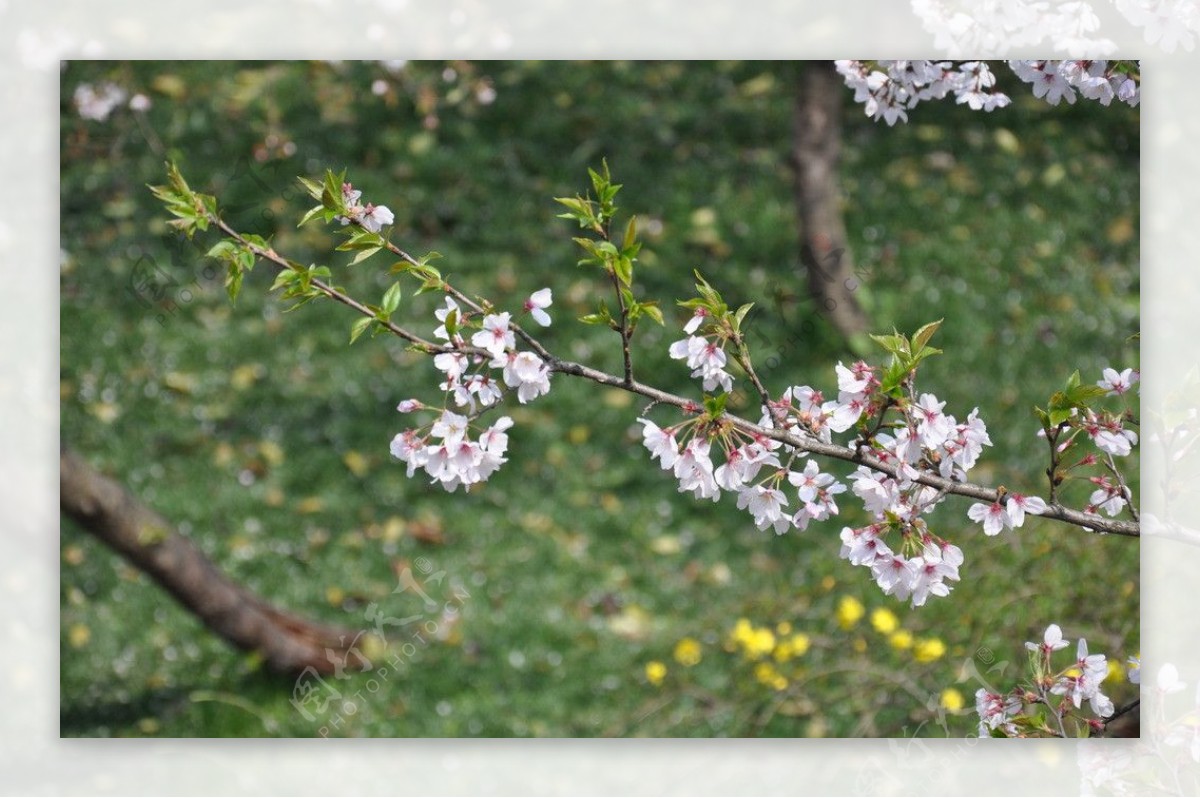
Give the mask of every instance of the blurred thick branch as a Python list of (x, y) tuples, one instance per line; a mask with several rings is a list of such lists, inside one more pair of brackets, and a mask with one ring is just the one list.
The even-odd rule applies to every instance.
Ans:
[(870, 324), (854, 294), (858, 285), (841, 211), (838, 175), (841, 130), (840, 121), (844, 90), (842, 81), (829, 61), (802, 64), (795, 96), (792, 161), (795, 171), (794, 190), (800, 231), (802, 260), (807, 271), (809, 293), (819, 309), (845, 338), (865, 334)]
[(350, 662), (355, 633), (318, 624), (277, 609), (227, 576), (189, 540), (177, 532), (166, 520), (139, 501), (115, 481), (94, 470), (77, 454), (64, 448), (60, 458), (60, 505), (63, 513), (164, 587), (183, 607), (197, 616), (210, 630), (239, 649), (257, 652), (272, 670), (297, 674), (310, 666), (322, 674), (359, 666), (360, 659)]

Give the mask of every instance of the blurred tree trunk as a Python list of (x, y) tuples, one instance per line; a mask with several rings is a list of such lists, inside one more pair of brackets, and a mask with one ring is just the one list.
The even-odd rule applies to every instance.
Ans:
[(801, 239), (801, 256), (807, 272), (809, 293), (821, 311), (846, 339), (867, 331), (869, 322), (854, 294), (858, 284), (841, 212), (838, 179), (838, 162), (840, 155), (840, 116), (845, 88), (831, 61), (802, 63), (795, 97), (794, 116), (793, 164), (795, 169), (794, 187)]
[(297, 674), (310, 667), (322, 674), (338, 672), (345, 667), (353, 669), (362, 663), (347, 664), (353, 650), (355, 635), (344, 630), (315, 624), (277, 609), (226, 576), (194, 544), (174, 530), (168, 522), (140, 502), (116, 482), (95, 471), (76, 454), (64, 448), (60, 458), (60, 504), (62, 512), (160, 584), (217, 635), (240, 649), (258, 652), (272, 670)]

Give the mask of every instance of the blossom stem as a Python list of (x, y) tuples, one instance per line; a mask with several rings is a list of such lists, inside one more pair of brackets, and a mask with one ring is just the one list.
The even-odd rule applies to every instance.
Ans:
[(1140, 521), (1140, 514), (1133, 502), (1132, 492), (1127, 487), (1123, 477), (1116, 465), (1111, 453), (1106, 453), (1105, 463), (1107, 468), (1114, 477), (1122, 491), (1122, 495), (1125, 500), (1130, 513), (1135, 521)]
[(735, 356), (758, 393), (763, 405), (770, 413), (774, 424), (779, 427), (783, 426), (772, 407), (770, 396), (754, 369), (748, 348), (745, 343), (745, 339), (740, 333), (735, 331), (733, 335), (733, 339), (735, 346)]

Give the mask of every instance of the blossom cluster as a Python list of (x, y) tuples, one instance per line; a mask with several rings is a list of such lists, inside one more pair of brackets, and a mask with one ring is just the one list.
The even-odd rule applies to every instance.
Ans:
[[(512, 419), (505, 415), (483, 431), (475, 441), (469, 438), (469, 421), (467, 417), (445, 409), (438, 419), (431, 424), (428, 432), (423, 435), (420, 429), (409, 429), (395, 436), (390, 445), (391, 454), (408, 466), (407, 475), (411, 478), (420, 467), (437, 483), (451, 493), (460, 485), (467, 486), (486, 480), (504, 463), (508, 442), (507, 430), (513, 426)], [(407, 408), (418, 409), (410, 400), (399, 407), (402, 411)]]
[(1102, 451), (1115, 456), (1127, 456), (1138, 441), (1138, 437), (1136, 433), (1124, 427), (1120, 419), (1110, 414), (1097, 415), (1094, 411), (1088, 409), (1079, 423), (1097, 447)]
[(1005, 529), (1014, 529), (1022, 526), (1026, 514), (1041, 515), (1047, 508), (1046, 502), (1038, 497), (1010, 494), (1005, 498), (989, 504), (980, 502), (972, 505), (968, 510), (968, 517), (982, 525), (984, 533), (989, 536), (995, 536)]
[[(1061, 431), (1056, 439), (1056, 454), (1060, 456), (1073, 447), (1078, 439), (1088, 440), (1101, 452), (1109, 456), (1108, 467), (1115, 482), (1107, 475), (1091, 476), (1086, 479), (1095, 486), (1083, 511), (1093, 513), (1102, 510), (1111, 517), (1120, 514), (1133, 497), (1120, 478), (1111, 458), (1128, 456), (1138, 443), (1139, 435), (1126, 426), (1134, 417), (1130, 414), (1084, 407), (1071, 409), (1070, 417), (1059, 427)], [(1112, 368), (1104, 368), (1102, 378), (1094, 384), (1109, 396), (1125, 396), (1140, 380), (1140, 373), (1130, 367), (1119, 372)], [(1094, 452), (1085, 455), (1068, 470), (1084, 466), (1093, 466), (1100, 462)], [(1038, 437), (1047, 437), (1046, 428), (1038, 431)]]
[[(409, 478), (421, 467), (433, 481), (449, 491), (488, 479), (504, 462), (512, 420), (506, 415), (484, 430), (475, 441), (468, 436), (472, 420), (502, 400), (505, 387), (514, 392), (522, 405), (550, 392), (550, 368), (535, 352), (518, 351), (510, 312), (485, 313), (468, 343), (463, 334), (469, 319), (455, 298), (447, 297), (443, 306), (434, 312), (439, 325), (433, 336), (448, 343), (447, 350), (434, 355), (434, 366), (444, 376), (439, 385), (446, 398), (466, 415), (444, 407), (439, 417), (426, 427), (410, 428), (396, 435), (391, 444), (391, 455), (408, 465)], [(552, 304), (552, 293), (548, 287), (531, 295), (523, 307), (540, 323), (550, 324), (550, 317), (544, 310)], [(406, 399), (396, 407), (402, 413), (431, 409), (417, 399)]]
[[(719, 500), (722, 490), (737, 494), (737, 506), (751, 514), (758, 529), (784, 534), (792, 529), (804, 531), (812, 521), (823, 521), (839, 513), (835, 497), (847, 489), (811, 459), (798, 464), (795, 453), (784, 462), (780, 458), (781, 442), (762, 434), (751, 435), (725, 426), (712, 419), (694, 418), (674, 426), (662, 427), (643, 417), (643, 443), (664, 470), (671, 470), (679, 483), (679, 492), (689, 492), (699, 499)], [(820, 392), (808, 386), (789, 387), (779, 399), (762, 408), (761, 428), (799, 432), (829, 442), (833, 431), (844, 432), (856, 423), (868, 405), (870, 392), (879, 383), (870, 366), (860, 362), (849, 368), (838, 363), (839, 400), (826, 402)], [(670, 345), (670, 356), (685, 360), (706, 391), (732, 388), (732, 377), (725, 369), (727, 359), (721, 334), (695, 335), (710, 312), (700, 306), (683, 329), (688, 336)], [(725, 462), (714, 464), (714, 440)], [(794, 494), (784, 493), (783, 481), (796, 489)]]
[[(863, 104), (866, 115), (877, 121), (882, 118), (890, 126), (909, 119), (906, 113), (922, 101), (942, 99), (953, 93), (957, 103), (968, 105), (971, 109), (990, 111), (1010, 105), (1011, 99), (995, 89), (995, 77), (986, 63), (981, 61), (882, 60), (876, 61), (839, 60), (834, 63), (848, 87), (854, 90), (854, 100)], [(1108, 105), (1115, 99), (1135, 107), (1141, 99), (1139, 82), (1115, 62), (1103, 60), (1008, 60), (1008, 65), (1021, 80), (1031, 84), (1034, 96), (1055, 105), (1064, 100), (1071, 105), (1078, 95)]]
[(718, 335), (700, 336), (694, 334), (708, 315), (706, 309), (700, 307), (684, 327), (684, 331), (689, 337), (675, 342), (669, 347), (669, 356), (674, 359), (685, 360), (688, 367), (693, 369), (691, 376), (702, 380), (703, 390), (714, 391), (719, 387), (726, 393), (732, 391), (733, 377), (724, 369), (729, 360), (723, 346), (724, 342)]
[[(852, 490), (874, 521), (858, 528), (844, 527), (840, 555), (852, 564), (868, 568), (880, 589), (887, 595), (909, 601), (913, 607), (922, 606), (930, 596), (944, 597), (950, 593), (964, 559), (960, 548), (930, 533), (923, 517), (942, 501), (945, 493), (916, 481), (922, 470), (937, 470), (943, 478), (962, 481), (976, 462), (984, 447), (992, 443), (976, 408), (963, 423), (943, 412), (944, 403), (928, 392), (905, 406), (903, 420), (893, 433), (878, 433), (874, 439), (876, 457), (895, 470), (890, 474), (861, 465), (851, 476)], [(899, 540), (885, 541), (890, 532), (896, 532)]]
[[(807, 460), (800, 466), (793, 457), (785, 466), (776, 452), (783, 446), (777, 441), (759, 434), (736, 442), (731, 434), (717, 436), (726, 461), (717, 467), (712, 460), (712, 441), (693, 427), (696, 419), (671, 427), (663, 428), (643, 417), (643, 443), (664, 470), (671, 470), (679, 483), (679, 492), (691, 492), (697, 499), (720, 500), (722, 490), (737, 494), (737, 506), (751, 514), (759, 530), (771, 529), (780, 536), (794, 528), (803, 532), (813, 520), (825, 520), (838, 513), (835, 496), (847, 489), (828, 474), (822, 473), (815, 461)], [(795, 489), (794, 504), (781, 487), (785, 480)], [(693, 433), (684, 444), (679, 439), (681, 433)]]
[[(1067, 701), (1078, 711), (1086, 700), (1091, 711), (1097, 718), (1107, 718), (1115, 712), (1113, 702), (1099, 689), (1109, 674), (1109, 664), (1104, 654), (1090, 654), (1086, 639), (1080, 638), (1077, 643), (1075, 660), (1065, 668), (1056, 671), (1049, 664), (1054, 653), (1070, 646), (1070, 642), (1063, 638), (1061, 628), (1055, 623), (1047, 627), (1040, 642), (1026, 642), (1025, 646), (1032, 654), (1035, 680), (1040, 691), (1048, 688), (1048, 695), (1063, 696), (1062, 705), (1052, 709), (1061, 718), (1068, 713)], [(997, 730), (1005, 736), (1017, 736), (1021, 734), (1016, 721), (1024, 711), (1026, 703), (1032, 703), (1036, 699), (1044, 704), (1049, 698), (1018, 687), (1005, 696), (985, 688), (976, 691), (976, 711), (980, 718), (979, 735), (985, 738)], [(1102, 721), (1088, 718), (1088, 723), (1094, 728), (1100, 728)]]
[(1068, 104), (1074, 104), (1077, 93), (1084, 98), (1097, 101), (1106, 106), (1116, 99), (1136, 107), (1140, 100), (1140, 89), (1136, 80), (1127, 74), (1116, 70), (1111, 62), (1103, 60), (1010, 60), (1008, 64), (1020, 79), (1031, 84), (1034, 96), (1054, 105), (1065, 99)]
[[(900, 408), (900, 419), (885, 425), (880, 417), (869, 452), (890, 471), (861, 466), (850, 476), (853, 489), (873, 521), (864, 526), (843, 528), (841, 556), (870, 570), (882, 592), (921, 607), (930, 596), (948, 596), (964, 558), (960, 548), (930, 533), (921, 517), (939, 503), (945, 494), (916, 480), (922, 471), (935, 472), (944, 478), (962, 481), (991, 440), (976, 408), (963, 423), (943, 412), (944, 403), (928, 392), (909, 402), (881, 397), (878, 369), (860, 361), (847, 366), (837, 363), (838, 398), (827, 400), (821, 391), (807, 385), (790, 387), (764, 407), (758, 426), (830, 443), (834, 433), (841, 433), (893, 406)], [(643, 417), (642, 442), (664, 470), (672, 470), (681, 490), (703, 499), (718, 501), (723, 490), (737, 493), (737, 507), (749, 512), (758, 528), (783, 534), (838, 515), (837, 496), (847, 488), (810, 459), (798, 463), (796, 453), (785, 459), (780, 441), (763, 434), (749, 435), (700, 416), (665, 428)], [(721, 384), (717, 373), (724, 373), (724, 353), (718, 344), (694, 335), (672, 345), (672, 355), (688, 358), (695, 376)], [(1025, 514), (1045, 510), (1039, 499), (1011, 496), (1000, 526), (1021, 526)], [(705, 314), (698, 312), (684, 331), (693, 333)], [(714, 464), (714, 448), (724, 455), (724, 464)], [(785, 479), (796, 493), (784, 492)], [(884, 539), (894, 530), (891, 545)]]
[(372, 232), (378, 233), (383, 227), (394, 223), (394, 213), (386, 206), (368, 203), (364, 206), (360, 201), (362, 193), (347, 182), (342, 185), (342, 197), (346, 212), (346, 216), (339, 216), (338, 220), (344, 225), (354, 222), (359, 224), (364, 228)]
[(874, 62), (874, 68), (867, 62), (855, 60), (837, 60), (835, 66), (855, 95), (855, 101), (864, 104), (866, 115), (877, 121), (882, 117), (890, 127), (898, 120), (907, 122), (907, 112), (922, 101), (943, 99), (949, 94), (955, 95), (957, 103), (969, 105), (972, 109), (989, 111), (1008, 105), (1010, 100), (1005, 94), (993, 90), (995, 77), (986, 63), (981, 61), (966, 61), (956, 65), (948, 61), (914, 60), (884, 60)]

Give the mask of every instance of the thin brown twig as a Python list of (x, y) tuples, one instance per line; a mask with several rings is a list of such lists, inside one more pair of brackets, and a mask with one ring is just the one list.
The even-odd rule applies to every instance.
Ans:
[(617, 275), (615, 269), (609, 269), (609, 273), (616, 294), (620, 315), (618, 332), (621, 338), (625, 385), (633, 384), (632, 360), (630, 346), (629, 309), (626, 304), (621, 288), (620, 279)]

